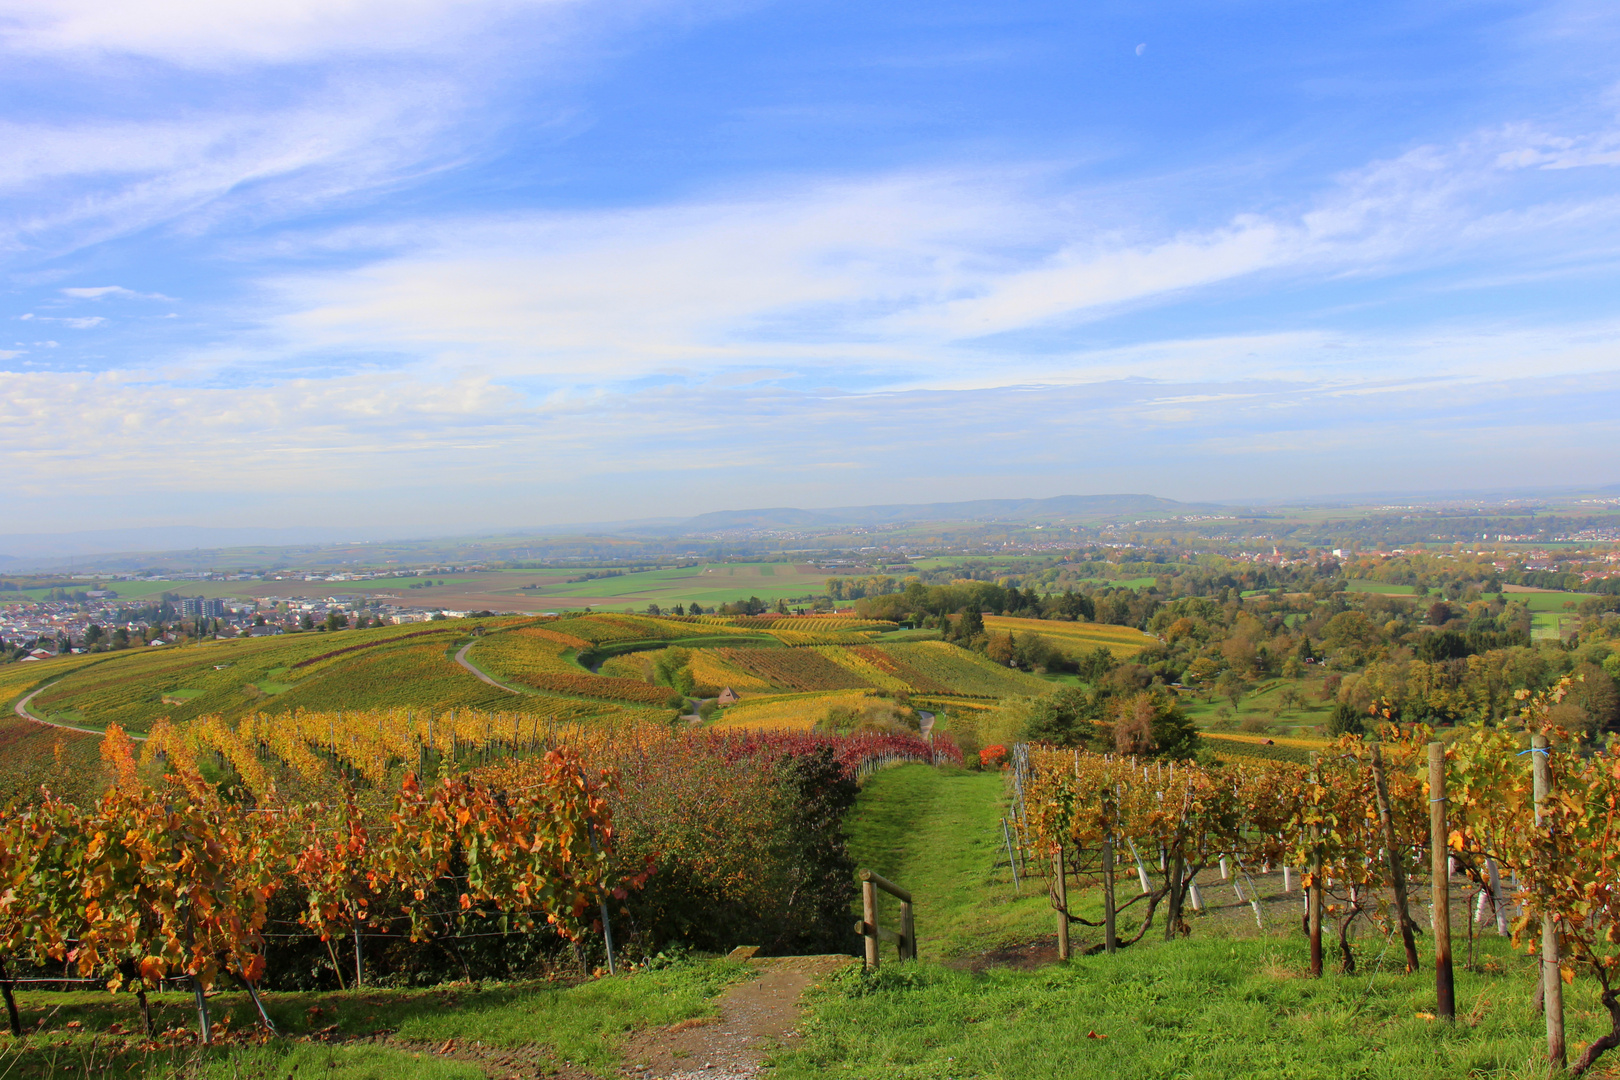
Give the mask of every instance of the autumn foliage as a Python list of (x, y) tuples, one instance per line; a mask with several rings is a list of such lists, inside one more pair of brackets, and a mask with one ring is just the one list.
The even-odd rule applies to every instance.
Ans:
[[(262, 800), (251, 807), (180, 763), (151, 785), (141, 782), (128, 740), (114, 727), (104, 745), (115, 784), (88, 810), (51, 797), (0, 814), (0, 951), (22, 965), (69, 961), (82, 975), (105, 977), (110, 988), (150, 989), (163, 979), (186, 975), (205, 989), (225, 976), (253, 985), (266, 976), (266, 923), (271, 901), (285, 889), (299, 896), (297, 921), (325, 940), (361, 925), (391, 927), (414, 941), (452, 932), (463, 917), (497, 912), (521, 930), (546, 925), (565, 937), (576, 937), (596, 922), (599, 901), (639, 885), (640, 877), (614, 870), (614, 831), (608, 793), (612, 777), (587, 773), (576, 753), (558, 749), (511, 765), (498, 786), (478, 777), (456, 776), (427, 789), (407, 773), (384, 820), (362, 814), (352, 799), (333, 805)], [(459, 902), (449, 911), (432, 909), (448, 886)]]

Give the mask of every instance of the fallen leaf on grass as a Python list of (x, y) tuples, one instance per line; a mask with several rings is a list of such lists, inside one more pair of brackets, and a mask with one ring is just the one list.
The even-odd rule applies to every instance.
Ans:
[(447, 1040), (440, 1048), (438, 1051), (439, 1054), (448, 1054), (454, 1047), (456, 1041), (452, 1038)]
[(1436, 1019), (1436, 1014), (1424, 1011), (1418, 1011), (1414, 1014), (1419, 1018), (1432, 1021)]
[(1104, 1039), (1108, 1037), (1106, 1034), (1100, 1034), (1093, 1030), (1087, 1032), (1087, 1039)]

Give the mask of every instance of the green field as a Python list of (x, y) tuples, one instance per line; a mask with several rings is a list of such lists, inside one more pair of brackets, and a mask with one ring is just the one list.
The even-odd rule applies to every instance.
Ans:
[(708, 607), (756, 596), (767, 603), (825, 593), (827, 578), (836, 575), (823, 571), (802, 572), (798, 563), (706, 563), (692, 566), (649, 571), (587, 581), (555, 584), (527, 591), (530, 601), (544, 601), (558, 608), (584, 606), (588, 603), (642, 607), (653, 602), (665, 607), (696, 602)]
[(1353, 580), (1347, 583), (1347, 591), (1354, 593), (1370, 593), (1394, 596), (1413, 596), (1415, 587), (1408, 585), (1390, 584), (1366, 580)]
[[(1331, 716), (1334, 703), (1321, 700), (1322, 674), (1313, 671), (1301, 679), (1270, 678), (1257, 682), (1243, 694), (1235, 709), (1229, 699), (1211, 692), (1208, 696), (1184, 691), (1179, 698), (1183, 711), (1202, 729), (1241, 731), (1245, 720), (1251, 725), (1265, 724), (1252, 733), (1270, 736), (1315, 738)], [(1285, 689), (1293, 687), (1303, 701), (1285, 709), (1281, 700)]]

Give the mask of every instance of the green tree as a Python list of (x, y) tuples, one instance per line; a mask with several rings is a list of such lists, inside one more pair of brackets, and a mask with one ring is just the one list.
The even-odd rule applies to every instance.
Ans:
[(1347, 702), (1339, 702), (1335, 706), (1327, 725), (1329, 734), (1334, 737), (1349, 734), (1365, 734), (1365, 723), (1362, 715)]

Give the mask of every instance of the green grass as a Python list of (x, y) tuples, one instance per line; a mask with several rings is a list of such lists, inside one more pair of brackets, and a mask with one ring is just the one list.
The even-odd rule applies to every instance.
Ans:
[[(1403, 976), (1386, 955), (1378, 971), (1313, 980), (1306, 977), (1304, 940), (1297, 935), (1240, 940), (1211, 936), (1150, 944), (1033, 970), (991, 970), (978, 975), (933, 964), (887, 966), (874, 976), (852, 970), (815, 996), (802, 1047), (777, 1059), (781, 1080), (839, 1077), (1054, 1079), (1096, 1077), (1225, 1080), (1236, 1077), (1419, 1080), (1473, 1077), (1542, 1077), (1542, 1022), (1529, 1006), (1534, 965), (1512, 954), (1500, 938), (1486, 943), (1495, 972), (1457, 971), (1458, 1022), (1452, 1026), (1424, 1017), (1434, 1011), (1433, 975)], [(1572, 1048), (1601, 1033), (1593, 986), (1579, 981), (1570, 989), (1567, 1016)]]
[(1520, 603), (1533, 613), (1554, 612), (1562, 612), (1566, 610), (1566, 605), (1578, 606), (1580, 602), (1592, 594), (1569, 592), (1531, 592), (1527, 593), (1511, 592), (1505, 594), (1508, 601)]
[(1354, 593), (1372, 593), (1395, 596), (1413, 596), (1415, 587), (1408, 585), (1391, 584), (1367, 580), (1353, 580), (1347, 583), (1347, 591)]
[[(1000, 827), (1004, 781), (1002, 774), (941, 769), (909, 764), (874, 774), (865, 784), (846, 828), (851, 852), (859, 868), (871, 869), (913, 893), (920, 955), (929, 960), (960, 957), (1002, 945), (1024, 942), (1051, 930), (1053, 918), (1042, 885), (1015, 896)], [(880, 923), (897, 926), (897, 908), (881, 893)]]
[[(525, 1049), (550, 1072), (566, 1061), (602, 1077), (616, 1074), (625, 1038), (634, 1031), (714, 1014), (713, 998), (746, 973), (743, 966), (719, 961), (689, 963), (571, 986), (537, 983), (481, 987), (462, 984), (429, 990), (378, 990), (264, 995), (267, 1009), (286, 1038), (259, 1045), (225, 1044), (201, 1054), (191, 1047), (150, 1054), (140, 1052), (127, 1032), (139, 1026), (133, 995), (27, 992), (18, 994), (25, 1027), (45, 1018), (45, 1026), (21, 1040), (0, 1034), (0, 1075), (11, 1077), (67, 1076), (67, 1064), (82, 1066), (95, 1053), (100, 1075), (129, 1078), (283, 1076), (373, 1080), (479, 1078), (486, 1074), (473, 1062), (436, 1058), (432, 1052), (452, 1039), (459, 1048)], [(156, 1026), (195, 1029), (196, 1016), (189, 994), (152, 994)], [(234, 1032), (249, 1032), (257, 1022), (245, 995), (224, 993), (210, 1002), (215, 1018)], [(325, 1044), (306, 1041), (308, 1033), (329, 1028)], [(386, 1033), (386, 1045), (344, 1040), (370, 1039)]]
[(941, 632), (936, 629), (900, 629), (878, 633), (873, 640), (878, 643), (932, 640), (940, 640)]

